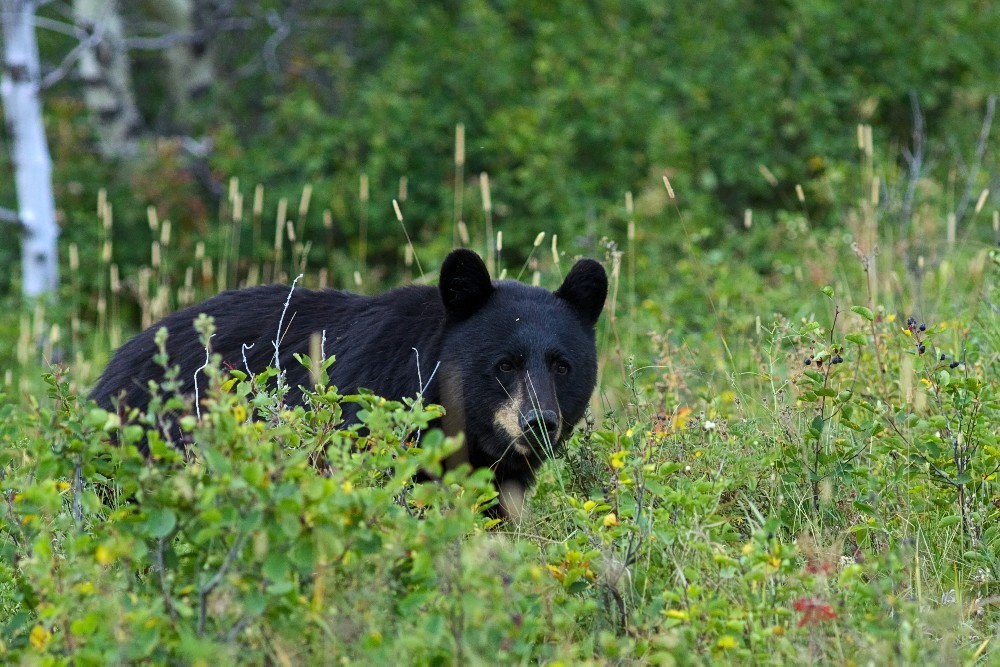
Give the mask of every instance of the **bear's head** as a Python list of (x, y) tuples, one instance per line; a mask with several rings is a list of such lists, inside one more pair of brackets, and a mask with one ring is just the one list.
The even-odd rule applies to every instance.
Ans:
[(585, 412), (596, 383), (597, 361), (594, 327), (605, 303), (608, 287), (607, 275), (599, 262), (587, 259), (578, 261), (555, 292), (507, 280), (493, 282), (482, 259), (470, 250), (456, 250), (447, 256), (440, 273), (439, 290), (446, 314), (440, 366), (441, 400), (448, 412), (443, 425), (449, 433), (465, 432), (467, 460), (475, 467), (491, 467), (500, 487), (508, 480), (526, 486), (543, 460), (552, 456)]

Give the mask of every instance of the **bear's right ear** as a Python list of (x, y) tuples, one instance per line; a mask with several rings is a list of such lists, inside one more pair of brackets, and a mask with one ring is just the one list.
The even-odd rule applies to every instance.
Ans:
[(439, 288), (442, 300), (449, 317), (456, 320), (462, 320), (471, 316), (483, 306), (492, 294), (493, 288), (488, 269), (478, 254), (468, 249), (458, 249), (451, 252), (445, 259), (440, 271)]

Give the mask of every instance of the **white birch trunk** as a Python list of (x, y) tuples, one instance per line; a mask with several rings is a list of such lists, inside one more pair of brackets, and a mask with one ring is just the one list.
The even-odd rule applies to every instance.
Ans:
[(115, 0), (74, 0), (73, 7), (76, 24), (94, 38), (92, 44), (80, 53), (79, 72), (84, 85), (85, 104), (97, 120), (101, 154), (107, 157), (128, 157), (136, 154), (135, 136), (139, 124), (139, 116), (133, 91), (128, 54), (124, 44), (122, 20)]
[(0, 97), (12, 141), (19, 220), (23, 227), (22, 252), (23, 294), (29, 298), (54, 293), (58, 286), (57, 240), (59, 231), (56, 221), (51, 174), (52, 166), (44, 129), (40, 97), (40, 73), (39, 58), (34, 29), (35, 0), (0, 0), (0, 21), (2, 25), (3, 45), (2, 75), (0, 79)]
[[(167, 66), (169, 91), (174, 102), (177, 115), (182, 123), (190, 109), (191, 101), (210, 87), (214, 80), (215, 72), (211, 44), (207, 41), (200, 43), (182, 42), (167, 48), (164, 55)], [(170, 27), (171, 32), (188, 35), (193, 34), (200, 28), (196, 19), (196, 8), (194, 0), (157, 0), (153, 5), (159, 18)], [(203, 7), (201, 11), (209, 11)]]

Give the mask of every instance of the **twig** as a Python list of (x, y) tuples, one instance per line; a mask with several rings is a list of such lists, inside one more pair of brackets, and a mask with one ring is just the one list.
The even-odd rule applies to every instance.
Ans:
[(177, 615), (166, 579), (163, 555), (163, 550), (165, 538), (160, 537), (157, 542), (157, 547), (154, 553), (154, 566), (158, 574), (161, 591), (168, 614), (173, 621), (177, 621)]
[(205, 363), (194, 372), (193, 376), (196, 414), (199, 421), (201, 420), (200, 405), (199, 392), (199, 388), (197, 379), (198, 373), (204, 371), (210, 363), (210, 359), (211, 355), (210, 350), (210, 345), (206, 344), (205, 348), (206, 356)]
[(986, 110), (977, 142), (973, 159), (966, 180), (966, 186), (959, 204), (956, 210), (956, 217), (959, 225), (965, 220), (973, 200), (973, 192), (987, 146), (996, 107), (996, 95), (994, 94), (987, 99)]
[(903, 149), (903, 156), (907, 163), (909, 176), (901, 208), (901, 216), (903, 228), (902, 238), (907, 238), (911, 220), (917, 185), (923, 173), (924, 161), (924, 118), (921, 111), (916, 91), (910, 90), (911, 105), (914, 121), (912, 134), (913, 142), (912, 152), (908, 149)]
[(279, 350), (281, 339), (283, 338), (282, 329), (285, 315), (289, 307), (290, 303), (296, 284), (304, 276), (300, 273), (294, 280), (290, 288), (279, 319), (277, 330), (276, 337), (273, 343), (274, 350), (273, 363), (274, 368), (280, 372), (281, 370), (279, 354)]
[(17, 211), (10, 209), (0, 207), (0, 222), (7, 222), (19, 225), (23, 225), (23, 224)]
[(256, 26), (257, 21), (249, 18), (230, 18), (213, 23), (210, 28), (203, 29), (187, 32), (170, 32), (155, 36), (141, 36), (126, 38), (124, 41), (126, 48), (138, 50), (162, 50), (181, 45), (190, 45), (204, 43), (219, 32), (248, 30)]
[(268, 24), (275, 28), (275, 32), (267, 39), (262, 49), (264, 60), (269, 71), (272, 75), (276, 75), (280, 72), (280, 68), (276, 53), (278, 48), (291, 33), (291, 29), (287, 22), (283, 20), (280, 14), (275, 11), (270, 11), (267, 16), (267, 20)]
[(206, 619), (208, 595), (220, 584), (245, 542), (249, 534), (248, 532), (242, 532), (234, 542), (226, 556), (222, 564), (209, 581), (199, 589), (200, 603), (198, 631), (199, 636), (203, 636)]
[(105, 24), (101, 23), (95, 26), (93, 33), (76, 28), (76, 35), (82, 39), (70, 50), (59, 64), (41, 79), (40, 88), (47, 89), (65, 78), (76, 64), (82, 53), (100, 44), (104, 40)]

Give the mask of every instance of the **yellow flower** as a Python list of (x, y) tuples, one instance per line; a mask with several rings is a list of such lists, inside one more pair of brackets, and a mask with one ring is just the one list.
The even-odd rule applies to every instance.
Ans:
[(33, 647), (40, 651), (43, 650), (52, 637), (52, 633), (42, 626), (37, 624), (31, 631), (29, 639)]
[(114, 556), (111, 550), (105, 545), (99, 545), (95, 552), (95, 558), (99, 564), (107, 566), (114, 561)]
[(667, 617), (685, 621), (688, 620), (689, 616), (687, 612), (683, 610), (675, 609), (670, 609), (663, 612)]
[(742, 547), (742, 551), (743, 555), (747, 556), (751, 554), (753, 550), (753, 546), (751, 543), (747, 543)]
[(738, 640), (731, 635), (725, 635), (719, 639), (716, 646), (720, 649), (726, 650), (738, 647)]
[(245, 421), (247, 417), (247, 413), (245, 407), (242, 405), (237, 405), (233, 407), (233, 414), (237, 421), (241, 422)]
[(60, 491), (64, 491), (70, 488), (70, 484), (65, 481), (61, 481), (57, 483), (57, 489)]
[(611, 457), (611, 464), (612, 468), (618, 469), (622, 469), (624, 466), (624, 460), (627, 454), (626, 450), (619, 450), (621, 451), (614, 452)]
[(346, 480), (342, 483), (341, 487), (344, 493), (350, 493), (353, 489), (353, 485), (350, 480)]

